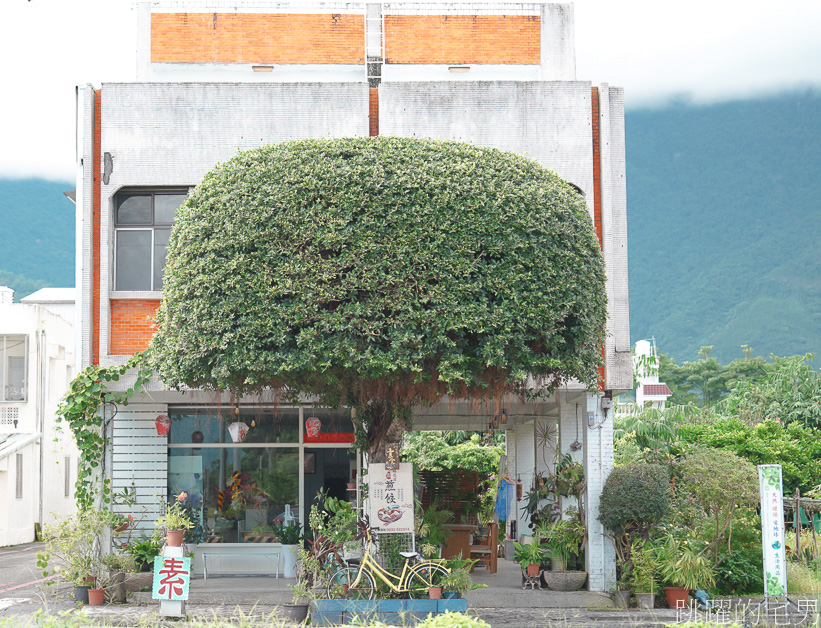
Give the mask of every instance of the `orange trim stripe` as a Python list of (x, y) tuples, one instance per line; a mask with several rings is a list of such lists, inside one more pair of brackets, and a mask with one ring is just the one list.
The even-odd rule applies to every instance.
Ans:
[(101, 150), (101, 90), (95, 90), (94, 95), (94, 131), (92, 164), (93, 178), (92, 203), (92, 244), (91, 331), (92, 335), (91, 344), (91, 364), (100, 364), (100, 232), (101, 210), (101, 169), (102, 165)]
[[(594, 220), (597, 237), (603, 251), (602, 210), (602, 204), (600, 142), (600, 104), (598, 88), (592, 86), (592, 137), (593, 159), (594, 197)], [(601, 346), (602, 364), (599, 368), (599, 390), (605, 390), (605, 347)]]
[(369, 135), (372, 137), (379, 135), (379, 111), (378, 88), (369, 88)]

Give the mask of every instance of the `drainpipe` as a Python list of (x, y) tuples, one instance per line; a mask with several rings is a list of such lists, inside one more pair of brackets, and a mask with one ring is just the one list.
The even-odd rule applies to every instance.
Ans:
[(39, 482), (39, 504), (38, 521), (42, 532), (43, 520), (44, 482), (44, 452), (45, 430), (45, 402), (46, 370), (45, 366), (46, 356), (46, 334), (45, 330), (41, 330), (38, 339), (37, 359), (38, 365), (38, 403), (40, 440), (39, 455), (40, 459)]

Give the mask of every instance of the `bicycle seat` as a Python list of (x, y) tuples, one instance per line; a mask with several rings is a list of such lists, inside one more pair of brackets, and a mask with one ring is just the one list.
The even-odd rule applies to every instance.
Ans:
[(418, 552), (400, 552), (401, 556), (406, 559), (410, 559), (418, 556)]

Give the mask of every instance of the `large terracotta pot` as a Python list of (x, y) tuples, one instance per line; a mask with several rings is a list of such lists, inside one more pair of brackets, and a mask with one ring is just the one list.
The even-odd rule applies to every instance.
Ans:
[(105, 589), (89, 589), (88, 594), (89, 606), (99, 606), (103, 604), (105, 592)]
[(173, 547), (181, 547), (184, 535), (184, 530), (167, 530), (167, 545)]
[(669, 608), (674, 609), (681, 609), (686, 608), (689, 597), (689, 589), (681, 587), (665, 587), (665, 594)]
[(576, 591), (582, 588), (587, 579), (587, 572), (581, 571), (571, 571), (565, 572), (549, 571), (545, 571), (543, 575), (545, 582), (549, 589), (556, 591)]

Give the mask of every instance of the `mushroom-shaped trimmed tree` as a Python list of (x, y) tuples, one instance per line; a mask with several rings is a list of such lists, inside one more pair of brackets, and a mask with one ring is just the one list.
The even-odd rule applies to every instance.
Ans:
[(286, 142), (243, 152), (212, 170), (179, 209), (167, 256), (163, 299), (152, 349), (154, 364), (166, 386), (226, 390), (236, 395), (266, 389), (315, 395), (326, 404), (354, 406), (369, 451), (378, 456), (392, 426), (403, 424), (414, 405), (435, 402), (443, 396), (497, 398), (504, 394), (573, 378), (593, 384), (600, 364), (606, 312), (603, 261), (585, 202), (572, 186), (531, 160), (502, 151), (453, 142), (380, 137)]

